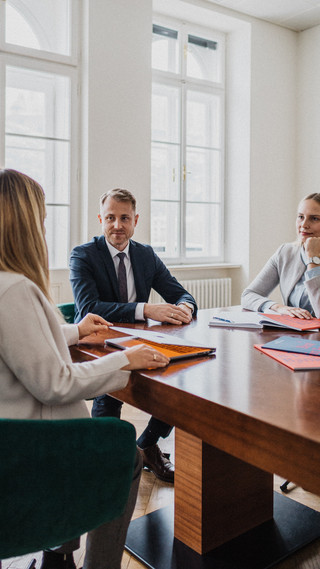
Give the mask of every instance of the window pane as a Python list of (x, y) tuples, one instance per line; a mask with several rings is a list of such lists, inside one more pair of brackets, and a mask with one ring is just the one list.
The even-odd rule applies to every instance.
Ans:
[(6, 112), (6, 133), (65, 139), (70, 137), (70, 79), (64, 76), (14, 67), (7, 67)]
[(220, 97), (208, 93), (200, 92), (193, 90), (188, 90), (187, 97), (187, 145), (219, 148), (221, 136), (220, 115)]
[(198, 148), (187, 149), (187, 160), (186, 193), (186, 197), (187, 201), (219, 201), (220, 197), (220, 151), (209, 150)]
[(180, 116), (180, 111), (179, 88), (168, 86), (155, 83), (153, 86), (152, 103), (152, 138), (154, 141), (179, 142)]
[(45, 221), (46, 231), (46, 238), (48, 245), (49, 262), (50, 268), (60, 268), (68, 266), (68, 257), (69, 241), (68, 237), (69, 233), (69, 207), (65, 206), (47, 206), (47, 216)]
[(28, 138), (6, 135), (6, 167), (18, 170), (30, 176), (42, 185), (46, 195), (46, 202), (53, 203), (69, 203), (69, 161), (70, 163), (69, 151), (70, 143), (61, 141), (56, 142), (29, 137)]
[(151, 177), (151, 198), (160, 198), (168, 200), (175, 200), (179, 199), (180, 175), (180, 167), (179, 169), (180, 158), (179, 147), (175, 145), (170, 145), (163, 143), (152, 143), (152, 150)]
[[(46, 203), (69, 204), (70, 192), (70, 79), (66, 77), (47, 73), (14, 67), (7, 67), (6, 78), (6, 109), (5, 124), (6, 132), (5, 165), (23, 172), (32, 177), (42, 185), (46, 195)], [(69, 232), (69, 207), (47, 206), (47, 237), (49, 252), (49, 262), (51, 268), (59, 268), (67, 266), (68, 260)]]
[(6, 33), (5, 42), (25, 47), (42, 50), (65, 55), (70, 55), (71, 51), (70, 47), (71, 27), (71, 5), (70, 0), (19, 0), (19, 3), (12, 0), (6, 0), (6, 19), (5, 23)]
[(218, 257), (220, 250), (220, 207), (216, 205), (200, 204), (187, 204), (186, 221), (186, 255), (188, 258), (197, 257)]
[(220, 51), (218, 42), (202, 38), (192, 35), (188, 35), (188, 44), (187, 67), (187, 75), (194, 78), (216, 82), (221, 82), (220, 59)]
[(151, 243), (154, 249), (160, 257), (164, 257), (169, 258), (178, 256), (178, 237), (179, 227), (178, 223), (179, 215), (179, 204), (174, 202), (167, 203), (163, 202), (153, 201), (151, 205), (152, 230), (151, 235)]
[(195, 29), (186, 22), (171, 21), (166, 29), (157, 24), (153, 25), (153, 76), (151, 170), (151, 222), (152, 244), (161, 256), (174, 262), (206, 262), (211, 259), (218, 260), (222, 259), (223, 201), (224, 123), (222, 114), (224, 110), (224, 37), (221, 33), (199, 28)]
[(178, 32), (175, 30), (163, 27), (158, 25), (153, 25), (152, 46), (152, 67), (155, 69), (177, 73), (179, 70), (179, 51)]

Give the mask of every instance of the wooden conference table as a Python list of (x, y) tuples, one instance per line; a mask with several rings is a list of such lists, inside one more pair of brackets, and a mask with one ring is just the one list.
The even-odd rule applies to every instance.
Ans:
[[(279, 494), (273, 495), (273, 472), (293, 481), (307, 490), (320, 495), (320, 371), (294, 372), (254, 348), (255, 343), (262, 344), (286, 333), (320, 340), (319, 332), (301, 334), (272, 328), (263, 330), (225, 329), (207, 326), (213, 310), (200, 310), (197, 318), (188, 326), (174, 327), (149, 321), (149, 327), (216, 348), (216, 357), (203, 357), (170, 364), (166, 369), (134, 372), (127, 388), (112, 394), (120, 399), (175, 426), (175, 478), (174, 539), (173, 534), (173, 514), (169, 507), (132, 521), (128, 533), (127, 548), (150, 567), (157, 569), (259, 569), (270, 567), (320, 535), (320, 514)], [(73, 361), (81, 361), (107, 353), (102, 347), (104, 337), (93, 339), (96, 344), (71, 347)], [(147, 323), (126, 326), (147, 329)], [(108, 335), (113, 337), (122, 335), (110, 329)]]

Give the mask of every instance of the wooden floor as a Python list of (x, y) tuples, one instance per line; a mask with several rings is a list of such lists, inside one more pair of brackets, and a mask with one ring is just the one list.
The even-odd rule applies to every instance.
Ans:
[[(173, 502), (174, 498), (174, 489), (173, 485), (166, 484), (156, 479), (153, 474), (143, 470), (139, 491), (136, 507), (134, 513), (134, 519)], [(320, 539), (313, 543), (276, 566), (276, 569), (320, 569)], [(291, 485), (292, 489), (288, 495), (289, 497), (314, 509), (320, 512), (320, 497), (316, 496), (305, 491), (302, 488)], [(135, 425), (138, 435), (142, 432), (148, 420), (149, 416), (127, 405), (123, 406), (122, 418), (131, 422)], [(40, 565), (41, 553), (2, 561), (2, 569), (26, 569), (29, 562), (33, 557), (37, 559), (37, 569)], [(121, 569), (146, 569), (144, 565), (125, 552), (124, 552)], [(165, 440), (161, 440), (161, 449), (165, 452), (170, 452), (174, 463), (174, 435), (172, 432), (169, 438)], [(83, 536), (80, 549), (76, 551), (74, 556), (78, 568), (82, 567), (83, 561), (85, 542), (85, 538)], [(280, 492), (279, 487), (283, 480), (275, 475), (274, 480), (275, 490)]]

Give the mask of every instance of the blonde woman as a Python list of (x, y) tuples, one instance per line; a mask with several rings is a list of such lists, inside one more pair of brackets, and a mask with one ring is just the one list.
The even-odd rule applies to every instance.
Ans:
[[(109, 355), (94, 361), (78, 364), (72, 363), (67, 345), (76, 344), (79, 339), (108, 325), (103, 318), (89, 313), (78, 325), (62, 325), (50, 296), (48, 259), (44, 225), (45, 215), (45, 205), (44, 192), (39, 184), (27, 176), (14, 170), (0, 170), (0, 407), (0, 417), (26, 419), (57, 419), (90, 417), (84, 399), (91, 398), (126, 386), (132, 369), (164, 367), (168, 362), (167, 358), (159, 353), (148, 347), (140, 347)], [(135, 503), (141, 468), (141, 459), (137, 453), (134, 477), (125, 513), (119, 518), (88, 533), (84, 569), (120, 569), (125, 537)], [(78, 539), (43, 553), (42, 569), (75, 569), (72, 550), (79, 548)]]
[[(315, 316), (320, 318), (320, 193), (314, 193), (307, 196), (299, 203), (296, 220), (297, 241), (293, 243), (286, 243), (280, 246), (253, 281), (242, 294), (241, 302), (243, 308), (263, 312), (270, 309), (282, 314), (303, 319), (310, 319)], [(283, 302), (279, 303), (273, 300), (269, 296), (278, 284), (280, 288)]]

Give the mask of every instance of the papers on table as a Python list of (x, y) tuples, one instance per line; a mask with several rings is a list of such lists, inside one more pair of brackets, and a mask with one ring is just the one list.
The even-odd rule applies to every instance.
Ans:
[(152, 342), (169, 344), (174, 345), (188, 346), (199, 347), (205, 347), (198, 343), (180, 338), (174, 335), (168, 334), (163, 333), (151, 330), (143, 330), (135, 328), (112, 326), (111, 330), (113, 330), (136, 337), (152, 341)]
[(307, 331), (318, 330), (320, 327), (320, 319), (313, 318), (309, 320), (305, 319), (301, 319), (284, 315), (274, 314), (266, 314), (257, 312), (243, 311), (229, 311), (227, 312), (217, 312), (217, 314), (213, 315), (209, 323), (210, 326), (221, 327), (256, 329), (261, 329), (266, 326), (270, 326), (299, 331)]

